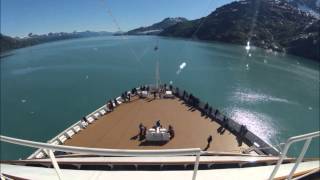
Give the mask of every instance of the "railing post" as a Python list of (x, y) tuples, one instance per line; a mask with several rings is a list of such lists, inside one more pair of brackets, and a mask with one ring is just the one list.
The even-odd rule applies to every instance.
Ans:
[(281, 154), (280, 158), (277, 163), (271, 174), (269, 178), (269, 180), (272, 180), (276, 174), (279, 168), (282, 163), (284, 158), (285, 158), (287, 152), (291, 144), (290, 142), (287, 142), (284, 148), (284, 150)]
[(298, 158), (295, 163), (295, 164), (290, 173), (288, 176), (288, 180), (292, 180), (291, 179), (293, 175), (293, 174), (302, 160), (309, 146), (312, 139), (312, 137), (310, 137), (310, 138), (305, 141), (307, 142), (305, 142), (302, 150)]
[(291, 180), (292, 177), (298, 166), (302, 160), (312, 140), (312, 138), (319, 137), (320, 135), (320, 131), (316, 131), (316, 132), (305, 134), (298, 136), (292, 137), (288, 139), (283, 150), (283, 152), (281, 152), (281, 155), (269, 178), (269, 180), (272, 180), (276, 174), (286, 155), (288, 150), (292, 143), (298, 142), (304, 140), (305, 142), (303, 147), (298, 158), (297, 159), (290, 173), (287, 177), (287, 179)]
[(62, 174), (58, 164), (55, 158), (53, 151), (50, 149), (47, 151), (50, 153), (48, 153), (54, 168), (59, 180), (62, 180)]
[(196, 177), (199, 165), (200, 156), (201, 152), (199, 151), (196, 155), (196, 161), (195, 162), (193, 175), (192, 180), (196, 180)]

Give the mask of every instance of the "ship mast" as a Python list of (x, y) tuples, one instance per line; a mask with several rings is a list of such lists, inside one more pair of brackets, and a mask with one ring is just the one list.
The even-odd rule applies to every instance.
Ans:
[[(159, 89), (160, 79), (159, 64), (159, 59), (157, 59), (156, 63), (155, 78), (156, 83), (155, 81), (156, 89)], [(155, 53), (158, 49), (158, 41), (157, 39), (156, 46), (154, 48)]]
[(159, 66), (159, 62), (157, 59), (156, 66), (155, 77), (156, 83), (155, 83), (157, 90), (159, 88), (160, 80)]

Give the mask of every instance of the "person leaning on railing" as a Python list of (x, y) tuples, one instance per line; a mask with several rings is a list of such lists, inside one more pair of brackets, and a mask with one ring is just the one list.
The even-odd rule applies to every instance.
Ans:
[(119, 104), (117, 100), (115, 98), (114, 100), (115, 106), (118, 106)]
[(110, 99), (107, 103), (107, 106), (110, 111), (113, 111), (114, 107), (112, 101)]
[(156, 99), (156, 91), (153, 92), (154, 99)]
[(139, 125), (139, 133), (140, 139), (144, 138), (146, 134), (146, 128), (141, 122)]
[(211, 116), (212, 112), (212, 107), (210, 105), (208, 112), (208, 114), (206, 115)]
[(123, 94), (122, 92), (121, 97), (121, 98), (125, 103), (127, 100), (127, 99), (124, 92)]
[(88, 123), (88, 121), (86, 117), (85, 116), (81, 119), (85, 122)]

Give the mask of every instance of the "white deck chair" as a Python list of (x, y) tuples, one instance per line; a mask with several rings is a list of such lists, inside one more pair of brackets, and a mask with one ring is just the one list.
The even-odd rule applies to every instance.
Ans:
[(59, 145), (60, 143), (56, 140), (51, 143), (49, 144), (55, 145)]
[(69, 138), (73, 138), (71, 137), (76, 133), (71, 129), (67, 131), (66, 134)]
[(146, 91), (142, 91), (141, 93), (141, 97), (145, 98), (146, 97), (148, 96), (148, 92)]
[(67, 137), (64, 135), (63, 135), (58, 138), (62, 144), (63, 143), (67, 140)]
[(102, 109), (98, 112), (102, 115), (105, 115), (107, 113), (105, 109)]
[(99, 112), (95, 112), (97, 113), (93, 113), (95, 114), (93, 115), (95, 119), (98, 119), (100, 116)]
[(88, 125), (88, 123), (84, 121), (81, 121), (80, 124), (82, 128), (86, 128)]
[(110, 112), (112, 111), (108, 108), (106, 108), (107, 113), (108, 112)]
[(122, 98), (121, 97), (117, 97), (116, 99), (119, 105), (123, 102), (121, 100)]
[(93, 123), (94, 120), (95, 122), (95, 119), (94, 118), (90, 116), (90, 117), (87, 118), (87, 120), (89, 123)]
[(45, 154), (41, 151), (34, 157), (38, 159), (46, 157), (45, 156)]
[(74, 132), (77, 133), (81, 130), (80, 126), (78, 125), (77, 125), (73, 127)]

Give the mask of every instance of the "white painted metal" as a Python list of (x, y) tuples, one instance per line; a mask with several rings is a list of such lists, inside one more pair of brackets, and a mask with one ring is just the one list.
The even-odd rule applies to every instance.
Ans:
[[(146, 164), (150, 163), (169, 164), (181, 163), (190, 164), (195, 162), (195, 156), (170, 156), (170, 158), (165, 156), (157, 157), (118, 157), (120, 156), (114, 157), (94, 157), (88, 156), (84, 154), (74, 154), (70, 155), (61, 156), (57, 159), (58, 163), (62, 163), (69, 162), (75, 164), (80, 164), (83, 162), (90, 164), (98, 162), (112, 162), (120, 164), (123, 163), (139, 164), (140, 163)], [(220, 164), (223, 163), (242, 163), (244, 164), (252, 162), (277, 162), (278, 157), (266, 156), (256, 156), (252, 157), (248, 156), (240, 156), (242, 155), (234, 156), (222, 155), (215, 156), (217, 155), (211, 156), (202, 156), (204, 154), (201, 154), (201, 160), (200, 158), (199, 163), (206, 163), (211, 162)], [(43, 163), (51, 161), (47, 158), (43, 158), (41, 159), (33, 159), (19, 160), (22, 162), (36, 162)]]
[(310, 139), (307, 139), (299, 156), (298, 159), (297, 159), (295, 164), (290, 173), (288, 177), (288, 179), (291, 179), (295, 171), (302, 160), (309, 146), (312, 139), (313, 138), (308, 138)]
[[(81, 129), (85, 129), (89, 124), (88, 123), (81, 120), (78, 121), (66, 129), (50, 140), (49, 139), (48, 143), (52, 143), (53, 141), (58, 140), (58, 138), (62, 135), (66, 134), (67, 131), (71, 129), (73, 129), (75, 133), (78, 133)], [(86, 117), (90, 117), (97, 113), (101, 113), (99, 114), (104, 115), (109, 111), (106, 105), (104, 105), (100, 107), (86, 116)], [(41, 151), (41, 149), (39, 149), (37, 150), (26, 159), (32, 159), (38, 156), (38, 155)], [(117, 100), (121, 99), (121, 97), (118, 97)], [(120, 103), (122, 102), (118, 101), (119, 104), (122, 104)], [(91, 124), (94, 120), (90, 122)], [(140, 89), (139, 87), (136, 89)]]
[(55, 156), (51, 149), (49, 151), (48, 149), (49, 155), (49, 156), (54, 167), (54, 168), (59, 180), (62, 180), (62, 174), (58, 164), (55, 158)]
[(73, 146), (55, 145), (44, 143), (26, 140), (14, 138), (6, 136), (0, 135), (0, 141), (31, 147), (45, 149), (49, 149), (57, 151), (68, 152), (78, 153), (89, 154), (105, 156), (146, 156), (144, 157), (153, 156), (170, 156), (193, 155), (197, 155), (197, 153), (202, 152), (200, 148), (178, 149), (153, 150), (138, 150), (116, 149), (112, 149), (94, 148), (90, 148)]
[[(118, 171), (90, 170), (83, 170), (61, 169), (64, 179), (69, 180), (86, 180), (90, 179), (99, 180), (186, 180), (187, 178), (192, 176), (193, 170), (180, 170), (144, 171), (132, 171), (128, 170)], [(211, 169), (198, 171), (197, 174), (197, 180), (266, 180), (270, 176), (270, 172), (274, 169), (275, 165), (266, 165), (268, 166), (263, 166), (240, 168)], [(5, 164), (1, 163), (0, 168), (2, 173), (10, 175), (15, 175), (18, 177), (22, 177), (26, 179), (53, 180), (57, 180), (56, 174), (53, 169), (49, 168), (15, 165)], [(319, 160), (315, 161), (301, 162), (296, 172), (299, 173), (307, 172), (312, 169), (319, 170)], [(294, 163), (282, 164), (277, 174), (276, 178), (285, 177), (290, 171), (294, 165)], [(203, 156), (201, 156), (202, 161)]]
[(200, 152), (198, 153), (197, 154), (195, 162), (193, 175), (192, 180), (195, 180), (196, 178), (197, 173), (199, 165), (200, 157)]
[(77, 153), (90, 154), (106, 156), (147, 156), (145, 157), (152, 156), (170, 156), (193, 155), (197, 156), (195, 163), (195, 167), (193, 175), (193, 180), (195, 180), (198, 168), (200, 154), (202, 153), (200, 148), (181, 149), (159, 150), (134, 150), (112, 149), (93, 148), (77, 147), (73, 146), (55, 145), (50, 144), (32, 141), (19, 139), (0, 135), (0, 141), (2, 141), (14, 144), (31, 147), (43, 149), (49, 149), (49, 154), (56, 171), (60, 171), (59, 167), (54, 165), (55, 161), (54, 154), (50, 154), (50, 151), (55, 150), (55, 151), (70, 152)]
[(282, 152), (281, 151), (281, 156), (271, 174), (269, 178), (269, 180), (271, 180), (274, 178), (282, 163), (284, 158), (285, 158), (288, 151), (291, 145), (292, 144), (296, 142), (307, 140), (300, 154), (298, 159), (297, 159), (295, 164), (291, 171), (288, 175), (288, 179), (290, 180), (292, 176), (299, 164), (303, 158), (306, 151), (312, 139), (312, 138), (319, 137), (320, 135), (320, 131), (315, 132), (298, 136), (292, 137), (288, 139)]
[[(301, 176), (299, 176), (291, 180), (297, 180), (308, 176), (315, 173), (320, 171), (319, 167), (317, 168), (313, 168), (315, 169)], [(320, 161), (318, 164), (320, 165)]]
[(159, 63), (159, 62), (158, 60), (156, 63), (156, 70), (155, 74), (156, 72), (155, 76), (156, 84), (156, 88), (159, 89), (160, 79)]

